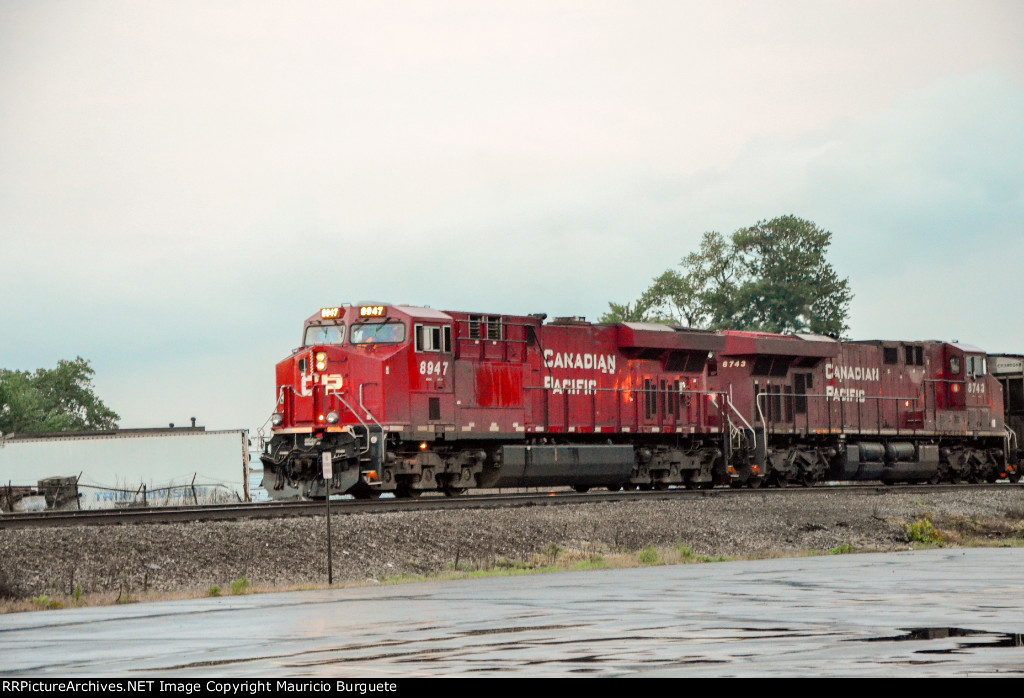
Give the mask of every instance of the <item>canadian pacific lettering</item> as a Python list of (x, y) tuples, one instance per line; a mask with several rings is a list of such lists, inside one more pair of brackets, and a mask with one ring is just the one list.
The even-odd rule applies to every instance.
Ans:
[(598, 370), (602, 373), (614, 374), (616, 369), (616, 356), (612, 354), (578, 353), (566, 352), (555, 352), (549, 349), (544, 351), (545, 367), (552, 368)]
[(879, 368), (875, 367), (871, 368), (856, 366), (850, 366), (826, 364), (825, 369), (826, 379), (842, 381), (850, 380), (865, 381), (880, 381)]
[(551, 389), (553, 394), (561, 394), (564, 392), (570, 395), (582, 394), (587, 395), (593, 394), (597, 385), (597, 380), (579, 379), (563, 379), (565, 380), (554, 379), (550, 376), (544, 376), (544, 388)]
[[(880, 378), (880, 369), (876, 367), (868, 367), (825, 364), (825, 380), (838, 382), (851, 381), (869, 381), (878, 382)], [(866, 402), (866, 390), (858, 388), (837, 387), (829, 383), (826, 387), (826, 397), (831, 400), (845, 402)]]

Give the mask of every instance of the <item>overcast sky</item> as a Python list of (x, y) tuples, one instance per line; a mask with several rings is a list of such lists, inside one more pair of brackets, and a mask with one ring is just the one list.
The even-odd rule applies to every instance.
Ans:
[(186, 423), (193, 416), (210, 428), (258, 428), (274, 407), (273, 365), (299, 343), (301, 321), (321, 307), (367, 299), (489, 312), (600, 316), (612, 301), (631, 301), (713, 229), (727, 234), (759, 220), (794, 213), (834, 233), (830, 262), (852, 284), (851, 335), (859, 339), (959, 339), (995, 352), (1024, 352), (1024, 2), (798, 1), (344, 2), (151, 2), (0, 0), (0, 368), (33, 369), (80, 355), (93, 362), (97, 392), (128, 428)]

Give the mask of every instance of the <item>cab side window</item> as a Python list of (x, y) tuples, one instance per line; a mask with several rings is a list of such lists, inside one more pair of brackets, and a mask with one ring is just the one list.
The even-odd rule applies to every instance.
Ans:
[(949, 371), (950, 375), (959, 375), (961, 372), (961, 362), (960, 357), (952, 356), (949, 360)]
[(415, 325), (415, 351), (420, 352), (438, 352), (451, 353), (451, 326), (445, 326)]

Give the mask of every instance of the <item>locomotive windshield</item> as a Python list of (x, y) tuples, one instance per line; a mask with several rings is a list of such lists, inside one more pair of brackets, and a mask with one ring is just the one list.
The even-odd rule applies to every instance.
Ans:
[(350, 339), (353, 344), (392, 343), (399, 343), (404, 341), (406, 336), (406, 326), (399, 322), (386, 322), (384, 323), (362, 323), (353, 325)]
[(304, 339), (304, 346), (309, 346), (329, 344), (342, 344), (345, 334), (345, 325), (339, 324), (337, 325), (316, 325), (307, 327)]

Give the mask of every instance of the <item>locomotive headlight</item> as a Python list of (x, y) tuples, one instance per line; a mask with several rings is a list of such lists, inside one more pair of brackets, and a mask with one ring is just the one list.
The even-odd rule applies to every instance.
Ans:
[(325, 370), (326, 366), (327, 355), (326, 352), (317, 352), (315, 356), (315, 365), (317, 370), (321, 371)]
[(339, 416), (337, 412), (331, 411), (326, 416), (326, 421), (330, 424), (337, 424), (339, 420)]
[(283, 415), (279, 413), (273, 413), (271, 420), (273, 426), (278, 426), (282, 424), (284, 420)]

